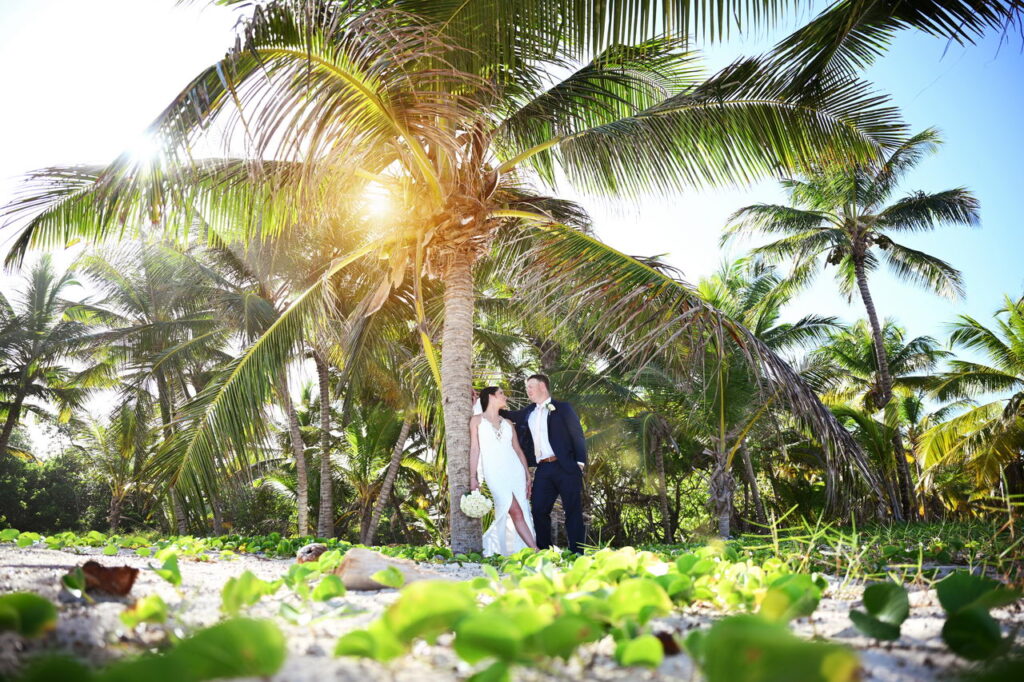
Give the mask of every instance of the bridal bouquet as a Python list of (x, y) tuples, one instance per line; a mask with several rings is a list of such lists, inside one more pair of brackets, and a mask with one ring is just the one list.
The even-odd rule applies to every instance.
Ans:
[(493, 508), (493, 504), (491, 500), (483, 495), (478, 489), (466, 494), (461, 498), (460, 507), (463, 513), (470, 518), (480, 518)]

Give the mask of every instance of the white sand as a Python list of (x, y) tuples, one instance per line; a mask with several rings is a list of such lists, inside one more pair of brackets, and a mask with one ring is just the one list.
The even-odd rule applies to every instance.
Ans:
[[(12, 673), (25, 658), (41, 651), (66, 651), (95, 663), (148, 648), (165, 639), (165, 628), (183, 627), (187, 630), (212, 624), (220, 619), (221, 589), (227, 579), (248, 570), (266, 580), (281, 578), (292, 561), (243, 556), (234, 560), (199, 562), (181, 556), (182, 594), (145, 567), (158, 562), (128, 553), (112, 557), (100, 556), (97, 551), (87, 554), (0, 545), (0, 593), (31, 591), (61, 603), (57, 630), (40, 639), (26, 642), (10, 633), (0, 635), (0, 675)], [(276, 615), (284, 601), (299, 605), (299, 600), (284, 586), (276, 595), (264, 598), (245, 614), (254, 617), (273, 618), (287, 637), (290, 656), (274, 680), (330, 680), (418, 682), (425, 680), (454, 680), (466, 678), (475, 670), (459, 661), (444, 638), (435, 646), (418, 643), (410, 654), (386, 665), (350, 658), (336, 658), (331, 654), (338, 637), (349, 630), (364, 627), (397, 597), (397, 591), (351, 592), (326, 604), (305, 604), (303, 611), (314, 609), (317, 615), (342, 609), (348, 614), (305, 625), (293, 625)], [(847, 616), (849, 609), (859, 607), (859, 589), (853, 587), (838, 598), (827, 595), (812, 618), (797, 622), (794, 630), (809, 637), (815, 634), (852, 646), (861, 656), (865, 680), (885, 681), (950, 679), (965, 664), (947, 650), (939, 637), (944, 618), (933, 591), (917, 589), (911, 593), (911, 618), (903, 625), (903, 635), (898, 642), (880, 644), (858, 634)], [(667, 658), (657, 670), (619, 667), (613, 660), (614, 642), (609, 638), (586, 646), (567, 664), (557, 661), (538, 669), (516, 669), (516, 680), (607, 680), (611, 681), (693, 679), (693, 665), (685, 654)], [(104, 598), (89, 606), (61, 594), (60, 576), (91, 557), (105, 565), (129, 565), (142, 569), (129, 598)], [(174, 617), (166, 626), (143, 626), (133, 633), (120, 622), (119, 613), (135, 598), (157, 593), (171, 606)], [(656, 629), (683, 633), (711, 622), (719, 613), (697, 608), (656, 621)], [(1024, 607), (1019, 603), (993, 612), (1006, 631), (1024, 624)], [(468, 579), (482, 574), (478, 565), (430, 565), (431, 569)]]

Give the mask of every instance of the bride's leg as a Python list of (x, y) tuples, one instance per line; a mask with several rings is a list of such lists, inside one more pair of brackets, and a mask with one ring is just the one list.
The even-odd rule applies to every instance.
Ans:
[(532, 549), (537, 549), (536, 541), (525, 519), (521, 508), (517, 500), (514, 497), (509, 510), (509, 514), (518, 533), (526, 545)]

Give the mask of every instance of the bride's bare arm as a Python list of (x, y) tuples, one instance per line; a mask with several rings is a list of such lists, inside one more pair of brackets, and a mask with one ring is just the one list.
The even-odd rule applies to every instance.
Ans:
[(470, 491), (475, 490), (479, 488), (478, 476), (477, 478), (480, 450), (478, 436), (479, 431), (478, 427), (481, 417), (479, 416), (472, 416), (470, 423), (470, 435), (471, 439), (470, 452)]

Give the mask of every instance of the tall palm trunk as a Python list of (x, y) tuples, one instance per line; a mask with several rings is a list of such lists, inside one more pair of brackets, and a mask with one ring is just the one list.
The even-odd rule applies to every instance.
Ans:
[[(872, 332), (873, 346), (878, 374), (878, 393), (874, 400), (874, 409), (882, 409), (888, 404), (892, 396), (892, 380), (885, 350), (884, 341), (882, 330), (868, 285), (863, 256), (855, 256), (854, 260), (855, 272), (855, 277), (859, 292), (867, 313)], [(900, 502), (900, 497), (892, 497), (890, 506), (897, 520), (902, 520), (904, 515)], [(880, 475), (884, 476), (884, 472), (879, 471)], [(899, 465), (897, 461), (897, 470)]]
[(857, 258), (855, 262), (855, 275), (858, 288), (867, 313), (872, 332), (873, 344), (878, 372), (878, 386), (879, 392), (875, 399), (875, 409), (883, 409), (892, 398), (892, 381), (884, 344), (884, 339), (873, 300), (868, 287), (866, 272), (862, 258)]
[(7, 453), (9, 441), (13, 433), (13, 429), (17, 424), (20, 417), (20, 412), (27, 393), (27, 372), (23, 371), (13, 403), (9, 409), (0, 437), (0, 456)]
[[(163, 436), (165, 441), (170, 437), (172, 430), (173, 408), (170, 393), (170, 388), (167, 382), (166, 377), (162, 369), (157, 369), (156, 374), (158, 401), (163, 429)], [(175, 485), (169, 487), (169, 493), (176, 530), (179, 535), (185, 535), (188, 531), (187, 519)]]
[(289, 438), (296, 467), (296, 498), (298, 535), (303, 536), (309, 535), (308, 518), (308, 473), (298, 416), (291, 399), (286, 375), (282, 374), (279, 390), (281, 395), (282, 404), (286, 412), (289, 430)]
[(658, 487), (659, 503), (662, 521), (663, 533), (663, 541), (667, 544), (672, 543), (672, 533), (671, 520), (669, 514), (669, 508), (664, 453), (663, 449), (659, 444), (655, 449), (655, 457), (658, 479)]
[(744, 476), (755, 508), (755, 512), (758, 523), (765, 524), (767, 520), (765, 511), (757, 484), (756, 477), (749, 453), (744, 445), (739, 448), (742, 460)]
[(391, 494), (393, 485), (400, 467), (404, 447), (412, 427), (413, 419), (412, 415), (407, 415), (404, 420), (397, 440), (393, 449), (390, 463), (372, 513), (365, 535), (361, 540), (362, 544), (369, 545), (373, 543), (382, 512), (386, 501)]
[(717, 522), (719, 535), (724, 538), (730, 536), (735, 482), (731, 472), (726, 465), (727, 457), (726, 452), (715, 452), (714, 457), (714, 462), (710, 480), (710, 494), (713, 514)]
[(109, 533), (114, 535), (117, 531), (120, 520), (124, 498), (123, 496), (114, 495), (111, 499), (108, 515)]
[(445, 276), (444, 319), (442, 337), (441, 386), (445, 425), (445, 436), (449, 493), (449, 521), (451, 548), (456, 554), (482, 550), (481, 526), (479, 520), (468, 517), (460, 509), (460, 499), (469, 490), (469, 453), (470, 441), (469, 422), (472, 416), (472, 406), (469, 397), (472, 384), (472, 370), (474, 291), (472, 277), (472, 254), (459, 250)]
[(330, 402), (329, 369), (326, 359), (318, 352), (314, 352), (313, 357), (317, 372), (319, 389), (321, 442), (320, 447), (320, 489), (317, 528), (317, 536), (323, 538), (328, 538), (334, 536), (333, 513), (333, 481), (329, 449), (330, 439)]
[(223, 514), (222, 505), (219, 496), (213, 493), (210, 500), (211, 504), (212, 514), (213, 534), (218, 537), (224, 535)]
[(902, 495), (905, 518), (909, 520), (917, 518), (917, 505), (915, 501), (914, 486), (901, 435), (897, 428), (894, 432), (892, 440), (897, 467), (897, 471)]

